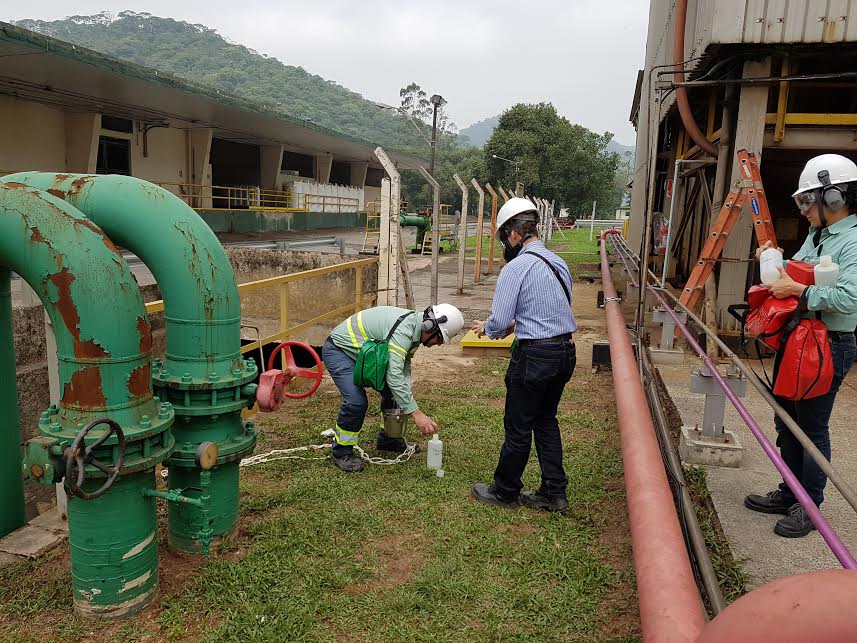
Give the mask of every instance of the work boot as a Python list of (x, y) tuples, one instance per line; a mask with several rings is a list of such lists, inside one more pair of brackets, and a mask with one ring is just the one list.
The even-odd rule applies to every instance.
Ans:
[(495, 485), (486, 485), (481, 483), (473, 485), (471, 495), (476, 501), (484, 503), (512, 509), (517, 508), (520, 503), (518, 497), (508, 498), (498, 495)]
[(360, 472), (364, 467), (363, 459), (351, 453), (337, 457), (332, 455), (333, 462), (336, 467), (345, 472), (352, 473)]
[(744, 502), (745, 507), (751, 510), (763, 513), (787, 515), (793, 502), (788, 501), (781, 490), (777, 489), (764, 495), (751, 494), (745, 497)]
[(531, 492), (523, 492), (521, 495), (521, 501), (523, 505), (533, 508), (551, 512), (561, 512), (567, 510), (569, 505), (567, 499), (561, 496), (546, 496), (539, 490)]
[(788, 515), (778, 520), (774, 528), (774, 532), (780, 536), (790, 538), (796, 538), (803, 537), (807, 535), (816, 528), (803, 507), (798, 503), (794, 503), (788, 510)]

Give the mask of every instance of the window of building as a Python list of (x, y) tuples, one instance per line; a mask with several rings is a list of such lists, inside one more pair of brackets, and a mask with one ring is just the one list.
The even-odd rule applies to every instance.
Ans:
[(100, 136), (99, 141), (96, 172), (99, 174), (113, 174), (130, 175), (130, 141), (127, 139), (122, 139), (105, 136)]

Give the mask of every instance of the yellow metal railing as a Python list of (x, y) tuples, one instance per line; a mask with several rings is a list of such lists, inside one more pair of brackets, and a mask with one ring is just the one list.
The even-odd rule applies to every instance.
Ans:
[(240, 209), (291, 212), (308, 212), (303, 198), (288, 191), (263, 190), (255, 186), (226, 186), (154, 181), (154, 183), (174, 193), (194, 209), (215, 210), (231, 210)]
[[(237, 286), (240, 295), (269, 288), (279, 288), (279, 310), (280, 320), (278, 332), (260, 340), (263, 345), (277, 341), (282, 341), (294, 334), (333, 318), (359, 311), (373, 304), (377, 295), (372, 293), (364, 297), (363, 288), (363, 267), (377, 263), (379, 258), (368, 258), (245, 283)], [(326, 312), (302, 323), (289, 327), (289, 284), (306, 280), (333, 273), (348, 270), (355, 270), (355, 281), (354, 302)], [(146, 303), (146, 310), (148, 314), (164, 311), (163, 300)], [(241, 347), (241, 353), (245, 354), (260, 347), (260, 342), (256, 341)]]

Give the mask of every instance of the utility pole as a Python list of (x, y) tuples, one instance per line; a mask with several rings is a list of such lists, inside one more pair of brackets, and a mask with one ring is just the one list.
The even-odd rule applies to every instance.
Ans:
[(433, 194), (432, 219), (432, 249), (430, 289), (431, 287), (430, 301), (431, 305), (437, 305), (438, 301), (438, 280), (439, 258), (440, 232), (440, 207), (439, 184), (430, 173), (426, 171), (424, 167), (418, 167), (419, 170), (425, 180), (432, 186)]
[(430, 100), (433, 106), (433, 114), (432, 133), (430, 145), (430, 163), (429, 174), (434, 178), (437, 137), (437, 118), (438, 108), (446, 102), (439, 94), (433, 94)]

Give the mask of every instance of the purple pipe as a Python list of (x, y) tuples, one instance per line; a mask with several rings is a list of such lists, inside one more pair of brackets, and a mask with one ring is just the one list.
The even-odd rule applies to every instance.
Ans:
[[(680, 319), (657, 291), (647, 284), (647, 287), (657, 299), (663, 308), (671, 317), (689, 344), (701, 359), (736, 410), (759, 443), (798, 501), (805, 510), (833, 553), (845, 569), (857, 570), (857, 562), (842, 540), (828, 522), (783, 460), (770, 441), (742, 403), (726, 383), (714, 364)], [(614, 239), (614, 246), (622, 257), (622, 252)]]

